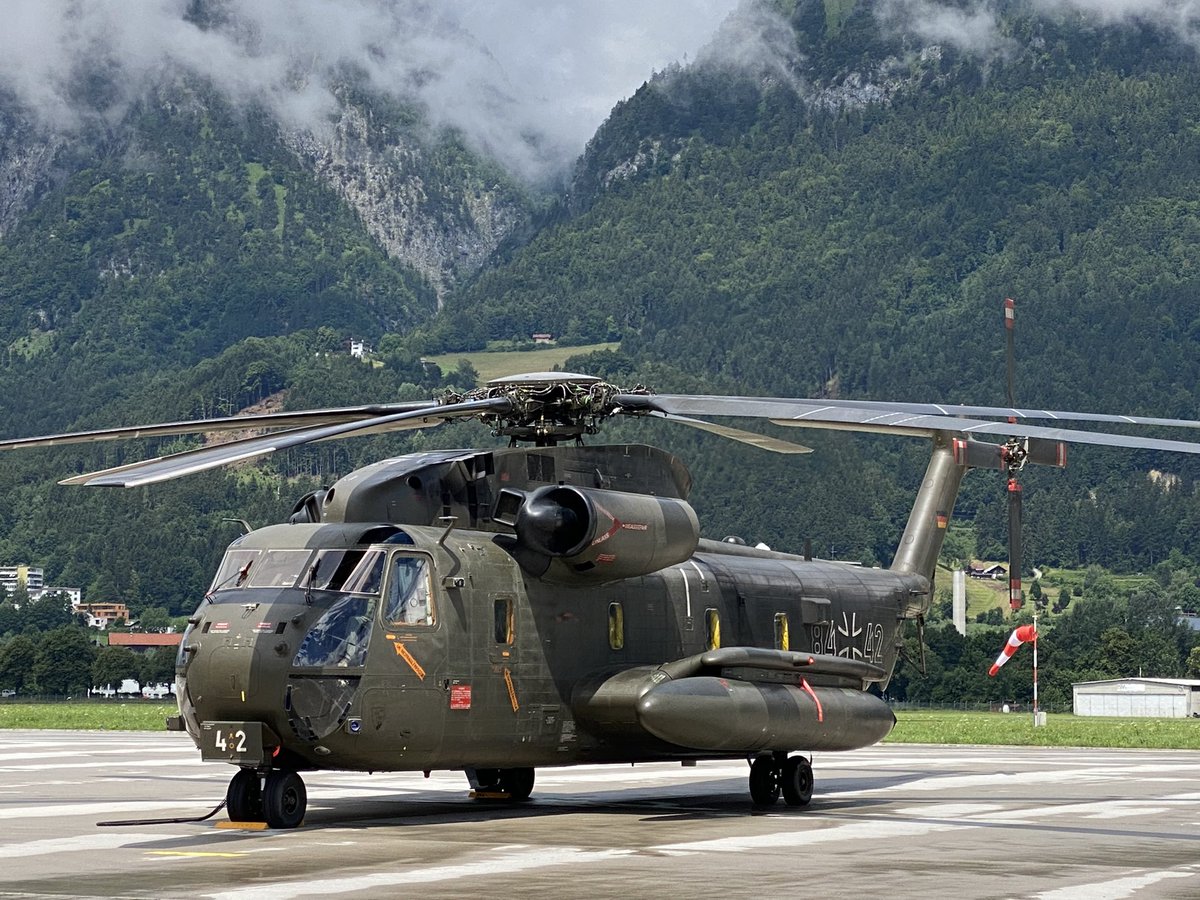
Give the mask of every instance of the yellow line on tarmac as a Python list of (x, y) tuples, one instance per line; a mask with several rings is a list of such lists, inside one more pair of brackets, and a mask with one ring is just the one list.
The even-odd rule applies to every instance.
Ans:
[(229, 858), (239, 858), (248, 855), (244, 852), (221, 852), (187, 851), (153, 850), (144, 851), (149, 855), (177, 857), (206, 857)]

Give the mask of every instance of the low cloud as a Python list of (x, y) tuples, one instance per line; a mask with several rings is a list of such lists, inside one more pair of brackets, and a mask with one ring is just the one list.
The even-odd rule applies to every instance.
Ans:
[(465, 0), (452, 4), (420, 0), (142, 0), (135, 5), (77, 0), (7, 0), (0, 37), (0, 87), (18, 99), (46, 127), (67, 132), (98, 116), (115, 121), (136, 98), (165, 79), (187, 73), (204, 77), (234, 103), (264, 103), (286, 127), (320, 130), (338, 107), (333, 90), (349, 70), (363, 75), (374, 90), (423, 105), (432, 123), (456, 127), (475, 146), (526, 179), (542, 180), (566, 168), (618, 100), (627, 96), (654, 72), (701, 49), (737, 4), (737, 0), (674, 0), (670, 5), (627, 0), (571, 5), (546, 0)]
[[(965, 4), (951, 4), (934, 0), (884, 0), (877, 6), (877, 15), (884, 25), (897, 32), (909, 34), (929, 42), (943, 43), (980, 56), (991, 57), (1008, 51), (1014, 45), (1003, 33), (995, 3), (982, 0)], [(1077, 17), (1096, 25), (1150, 25), (1171, 33), (1185, 43), (1200, 48), (1200, 0), (1028, 0), (1029, 11), (1047, 18)]]

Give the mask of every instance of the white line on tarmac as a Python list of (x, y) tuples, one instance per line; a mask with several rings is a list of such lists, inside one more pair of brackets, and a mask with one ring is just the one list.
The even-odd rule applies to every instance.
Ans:
[(1190, 865), (1164, 870), (1147, 872), (1137, 875), (1130, 875), (1103, 881), (1060, 888), (1032, 895), (1035, 900), (1122, 900), (1133, 896), (1143, 889), (1168, 879), (1193, 878), (1200, 872), (1200, 866)]
[(167, 832), (145, 833), (115, 833), (111, 832), (70, 837), (39, 840), (0, 846), (0, 859), (11, 859), (62, 853), (82, 853), (117, 850), (131, 845), (187, 837), (185, 833), (172, 834)]
[(485, 877), (564, 865), (574, 865), (599, 862), (634, 854), (633, 850), (612, 850), (588, 851), (576, 848), (550, 847), (517, 850), (506, 856), (489, 856), (472, 862), (366, 875), (258, 885), (207, 895), (214, 900), (287, 900), (304, 895), (324, 895), (365, 891), (370, 895), (377, 895), (382, 891), (410, 885), (450, 881), (478, 877)]

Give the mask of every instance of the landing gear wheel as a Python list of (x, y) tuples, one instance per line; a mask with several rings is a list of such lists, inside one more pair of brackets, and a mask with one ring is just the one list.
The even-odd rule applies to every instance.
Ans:
[(787, 805), (795, 807), (803, 807), (809, 804), (812, 797), (814, 781), (811, 765), (804, 757), (797, 756), (789, 758), (784, 764), (781, 775), (782, 794)]
[(227, 790), (226, 805), (229, 821), (236, 822), (262, 821), (263, 815), (262, 791), (259, 777), (255, 769), (242, 768), (232, 777)]
[(272, 770), (267, 777), (263, 792), (262, 803), (266, 821), (269, 827), (280, 829), (293, 828), (300, 824), (306, 811), (306, 789), (300, 776), (295, 772), (284, 770)]
[(471, 784), (472, 789), (478, 793), (494, 793), (499, 791), (502, 770), (495, 768), (468, 769), (468, 779)]
[(776, 803), (780, 794), (780, 768), (775, 759), (769, 756), (760, 756), (752, 762), (749, 778), (749, 788), (752, 801), (756, 807), (767, 807)]
[(509, 794), (509, 799), (516, 801), (523, 801), (528, 799), (534, 787), (535, 772), (533, 768), (500, 769), (498, 785), (501, 791)]

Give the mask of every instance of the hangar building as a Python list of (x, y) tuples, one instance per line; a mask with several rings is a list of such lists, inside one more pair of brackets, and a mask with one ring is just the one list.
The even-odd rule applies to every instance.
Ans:
[(1144, 717), (1178, 718), (1200, 717), (1200, 679), (1132, 678), (1073, 683), (1073, 713), (1082, 716)]

